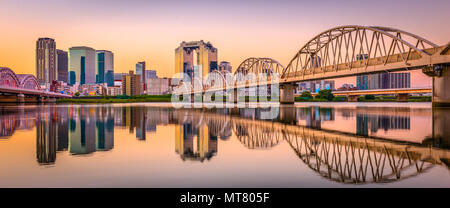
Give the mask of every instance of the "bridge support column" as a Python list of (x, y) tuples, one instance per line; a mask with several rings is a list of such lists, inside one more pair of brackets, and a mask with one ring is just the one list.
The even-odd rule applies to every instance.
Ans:
[(358, 98), (361, 96), (357, 95), (350, 95), (347, 97), (347, 101), (350, 102), (358, 102)]
[(294, 104), (295, 100), (294, 95), (294, 88), (295, 88), (293, 84), (282, 84), (284, 85), (280, 85), (280, 99), (279, 99), (281, 104)]
[(202, 103), (203, 101), (203, 93), (193, 93), (191, 94), (190, 95), (190, 102), (193, 103)]
[(409, 96), (409, 94), (407, 93), (403, 93), (405, 94), (397, 94), (397, 101), (400, 102), (408, 102)]
[(18, 94), (17, 97), (17, 102), (20, 103), (24, 103), (25, 102), (25, 98), (24, 94)]
[(233, 93), (232, 97), (233, 101), (230, 101), (234, 103), (243, 102), (245, 103), (245, 88), (235, 88), (234, 90), (233, 88)]
[(433, 88), (432, 103), (433, 107), (450, 107), (450, 66), (445, 66), (442, 70), (441, 76), (434, 76), (433, 79)]

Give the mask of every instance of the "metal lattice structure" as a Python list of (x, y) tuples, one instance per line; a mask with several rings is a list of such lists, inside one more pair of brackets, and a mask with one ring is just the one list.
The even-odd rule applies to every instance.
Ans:
[[(291, 79), (296, 77), (299, 79), (304, 79), (314, 75), (323, 74), (322, 77), (337, 77), (350, 74), (390, 70), (396, 70), (405, 69), (433, 64), (429, 58), (438, 52), (438, 45), (417, 35), (408, 32), (393, 28), (373, 26), (373, 27), (351, 25), (347, 26), (336, 27), (323, 32), (313, 38), (301, 48), (287, 66), (285, 71), (281, 75), (282, 79)], [(335, 73), (342, 71), (347, 71), (352, 73), (342, 74)]]
[(1, 67), (0, 70), (0, 86), (4, 87), (17, 88), (20, 86), (20, 82), (15, 73), (10, 69), (5, 67)]
[(246, 147), (249, 149), (269, 149), (279, 144), (283, 139), (281, 134), (277, 131), (274, 132), (270, 129), (261, 129), (254, 125), (248, 126), (240, 125), (236, 123), (232, 126), (238, 140)]
[[(269, 79), (274, 75), (281, 74), (286, 69), (283, 65), (277, 61), (271, 58), (260, 58), (252, 57), (243, 61), (238, 67), (234, 74), (237, 75), (235, 79), (239, 82), (247, 81), (251, 82), (262, 81), (268, 81), (266, 80), (259, 80), (259, 75), (263, 74)], [(250, 77), (247, 75), (254, 75), (254, 77)]]
[(40, 85), (39, 82), (35, 76), (30, 74), (19, 74), (18, 76), (17, 74), (18, 81), (19, 79), (20, 87), (22, 88), (35, 90), (39, 90), (40, 89)]
[(433, 167), (436, 162), (430, 157), (425, 158), (420, 154), (414, 152), (410, 152), (408, 148), (398, 149), (385, 145), (380, 146), (364, 141), (340, 141), (337, 139), (329, 139), (325, 140), (319, 136), (289, 135), (284, 133), (284, 138), (296, 153), (299, 158), (311, 169), (323, 177), (333, 181), (348, 184), (387, 183), (402, 180), (413, 177), (425, 172)]

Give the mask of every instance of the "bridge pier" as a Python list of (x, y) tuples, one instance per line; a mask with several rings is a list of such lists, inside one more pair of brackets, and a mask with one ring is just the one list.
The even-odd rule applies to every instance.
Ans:
[(244, 102), (245, 104), (245, 88), (235, 88), (233, 89), (233, 93), (230, 97), (233, 99), (228, 102), (231, 102), (236, 103), (240, 102)]
[(294, 104), (295, 100), (294, 93), (294, 84), (282, 84), (284, 85), (280, 85), (280, 97), (279, 99), (281, 104)]
[(450, 67), (448, 66), (447, 66), (442, 69), (440, 76), (433, 76), (433, 86), (432, 103), (433, 107), (450, 107), (450, 90), (447, 89), (450, 89)]
[(201, 103), (203, 100), (203, 93), (191, 93), (190, 96), (190, 102), (193, 103)]
[(358, 98), (361, 96), (357, 95), (350, 95), (347, 97), (347, 101), (350, 102), (358, 102)]
[(397, 94), (397, 101), (400, 102), (408, 102), (409, 96), (409, 94), (408, 93), (405, 93), (401, 94)]

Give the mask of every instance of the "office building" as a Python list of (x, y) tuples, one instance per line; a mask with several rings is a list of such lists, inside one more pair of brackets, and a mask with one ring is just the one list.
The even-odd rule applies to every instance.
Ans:
[(145, 75), (146, 79), (153, 79), (158, 78), (156, 70), (145, 70)]
[(148, 88), (147, 91), (147, 95), (159, 95), (168, 94), (170, 91), (170, 79), (166, 78), (149, 78), (151, 79), (147, 79), (147, 84)]
[(82, 46), (78, 47), (73, 47), (69, 49), (69, 84), (72, 85), (78, 82), (80, 85), (87, 84), (95, 84), (96, 80), (96, 52), (93, 48)]
[(141, 77), (141, 82), (145, 82), (146, 78), (145, 78), (146, 62), (144, 61), (140, 62), (139, 61), (136, 65), (136, 75), (140, 75)]
[(195, 76), (205, 77), (209, 73), (213, 71), (218, 69), (218, 62), (217, 64), (218, 56), (218, 50), (209, 42), (205, 43), (202, 39), (202, 41), (182, 42), (179, 47), (175, 49), (175, 73), (183, 73), (187, 75), (192, 79), (194, 76), (194, 72), (198, 70), (198, 74)]
[(122, 77), (122, 91), (123, 95), (134, 96), (136, 95), (140, 95), (142, 91), (141, 90), (141, 76), (139, 75), (135, 75), (133, 71), (129, 71), (129, 74)]
[(61, 50), (57, 50), (57, 80), (60, 81), (67, 83), (68, 81), (68, 53), (65, 51)]
[(357, 88), (360, 90), (364, 90), (385, 89), (406, 88), (410, 88), (411, 84), (411, 77), (409, 72), (405, 73), (380, 73), (376, 74), (364, 75), (357, 76)]
[(96, 83), (107, 83), (108, 86), (114, 86), (114, 56), (112, 52), (111, 51), (103, 50), (100, 50), (96, 51), (97, 60), (96, 73)]
[(114, 86), (112, 87), (108, 87), (107, 90), (107, 95), (110, 96), (115, 96), (124, 94), (122, 92), (122, 86)]
[(39, 38), (36, 43), (36, 76), (38, 80), (41, 85), (49, 85), (53, 80), (57, 80), (56, 61), (57, 57), (56, 52), (56, 42), (51, 38)]
[(305, 91), (308, 91), (313, 93), (317, 93), (321, 90), (334, 90), (335, 88), (335, 81), (333, 80), (315, 80), (317, 81), (313, 81), (303, 82), (299, 83), (297, 87), (296, 93), (301, 93)]

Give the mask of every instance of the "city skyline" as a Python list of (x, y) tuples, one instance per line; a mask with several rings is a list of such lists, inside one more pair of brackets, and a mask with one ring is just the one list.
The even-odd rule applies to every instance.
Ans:
[[(193, 41), (202, 40), (209, 41), (220, 50), (218, 61), (229, 61), (234, 69), (247, 57), (272, 57), (285, 66), (301, 46), (320, 32), (338, 25), (380, 25), (394, 27), (415, 33), (440, 45), (446, 44), (446, 38), (450, 32), (450, 28), (435, 19), (447, 19), (450, 15), (444, 12), (449, 2), (436, 0), (427, 2), (415, 1), (408, 1), (408, 10), (404, 9), (401, 1), (389, 4), (388, 9), (384, 1), (370, 2), (352, 1), (336, 3), (325, 1), (319, 1), (314, 3), (285, 1), (278, 3), (249, 1), (245, 2), (213, 2), (205, 5), (203, 0), (190, 3), (180, 2), (135, 1), (131, 4), (117, 1), (70, 1), (58, 2), (49, 0), (38, 3), (31, 1), (2, 1), (0, 9), (0, 17), (11, 19), (5, 25), (1, 40), (0, 65), (11, 68), (18, 73), (35, 74), (35, 41), (40, 37), (49, 37), (55, 39), (57, 49), (67, 50), (72, 46), (85, 45), (95, 48), (108, 48), (115, 53), (115, 73), (126, 72), (134, 68), (136, 61), (144, 60), (152, 64), (148, 68), (156, 69), (161, 77), (170, 77), (175, 73), (174, 60), (174, 49), (183, 41)], [(336, 8), (336, 12), (330, 11), (322, 15), (314, 14), (317, 6), (327, 6)], [(197, 14), (182, 15), (182, 10), (198, 8), (201, 12)], [(80, 18), (76, 18), (73, 8), (79, 8), (82, 4), (86, 9), (80, 12)], [(397, 11), (374, 18), (376, 12), (381, 10)], [(430, 13), (418, 16), (413, 14), (424, 8)], [(59, 17), (57, 19), (46, 13), (50, 10)], [(375, 8), (370, 10), (358, 10), (354, 8), (368, 7)], [(94, 9), (101, 5), (104, 10), (98, 12)], [(35, 22), (46, 22), (37, 27)], [(106, 13), (116, 12), (114, 17)], [(250, 5), (255, 6), (250, 10), (246, 9)], [(303, 18), (314, 15), (318, 18)], [(303, 12), (296, 12), (300, 7)], [(86, 32), (80, 33), (82, 27)], [(426, 24), (430, 20), (434, 24)], [(268, 19), (266, 14), (272, 14)], [(46, 9), (44, 5), (51, 5)]]

